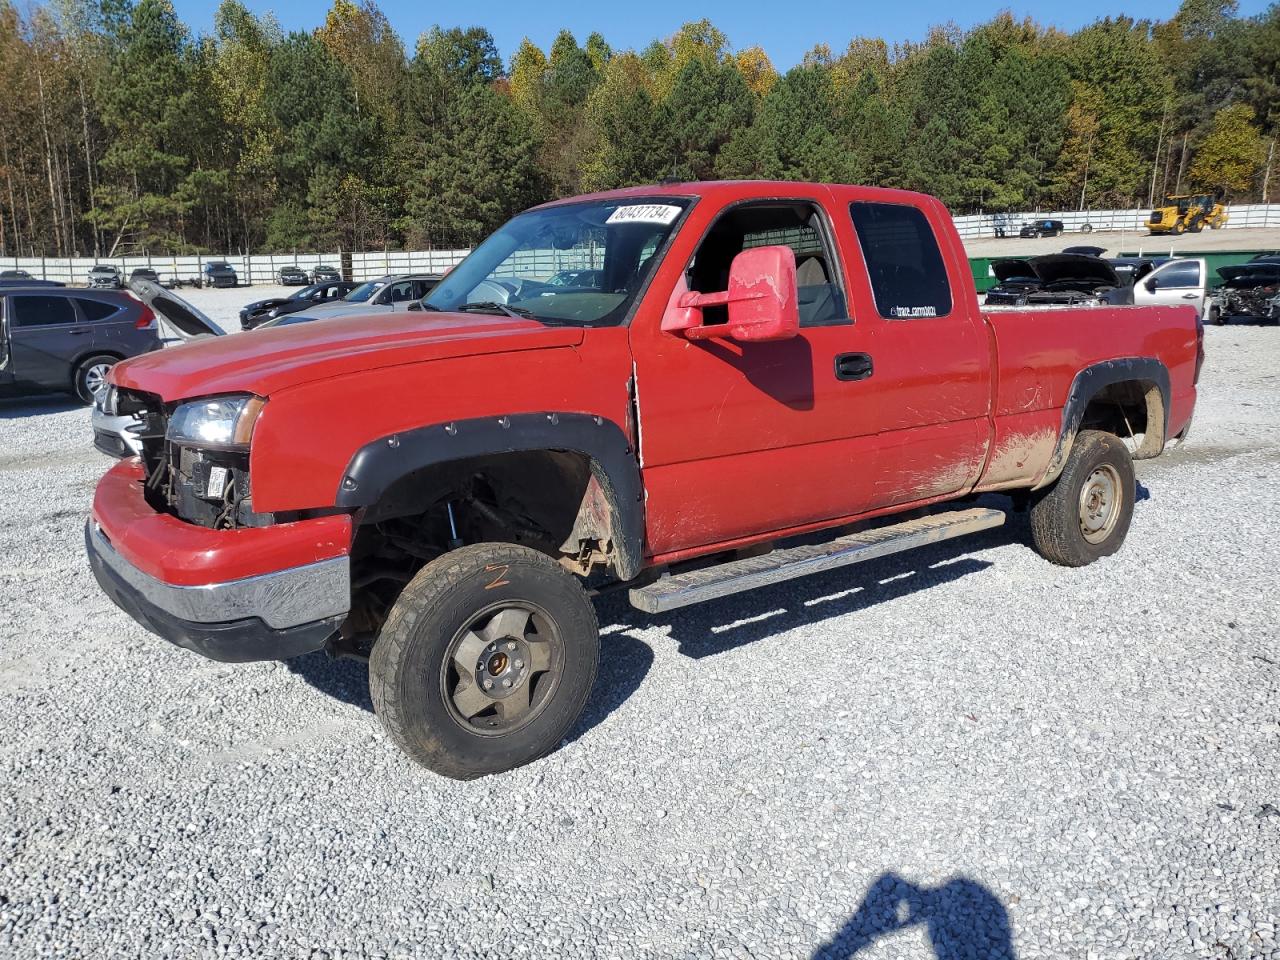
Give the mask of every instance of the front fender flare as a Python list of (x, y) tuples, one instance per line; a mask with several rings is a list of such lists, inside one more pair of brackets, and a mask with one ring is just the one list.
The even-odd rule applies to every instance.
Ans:
[(452, 421), (412, 429), (368, 442), (352, 456), (339, 484), (335, 505), (346, 510), (373, 506), (396, 480), (429, 466), (485, 455), (546, 450), (574, 452), (587, 456), (608, 498), (613, 516), (617, 552), (615, 570), (620, 580), (633, 579), (641, 570), (644, 536), (643, 490), (637, 458), (621, 426), (603, 417), (578, 413), (540, 412)]

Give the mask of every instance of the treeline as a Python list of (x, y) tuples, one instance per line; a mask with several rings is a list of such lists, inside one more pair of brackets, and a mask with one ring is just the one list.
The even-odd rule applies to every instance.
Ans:
[(1265, 199), (1274, 186), (1280, 114), (1280, 4), (1254, 18), (1238, 17), (1233, 0), (1187, 0), (1167, 23), (1109, 17), (1069, 35), (1003, 14), (974, 29), (934, 28), (923, 42), (892, 45), (859, 37), (840, 50), (822, 43), (782, 75), (759, 47), (736, 49), (710, 21), (692, 23), (639, 51), (615, 51), (599, 33), (579, 41), (564, 31), (546, 52), (526, 40), (505, 64), (486, 29), (431, 29), (408, 51), (375, 4), (336, 0), (315, 32), (284, 33), (271, 17), (256, 17), (237, 0), (222, 0), (211, 36), (194, 36), (166, 0), (62, 0), (21, 11), (12, 0), (0, 2), (0, 255), (463, 246), (475, 243), (511, 214), (548, 197), (672, 178), (762, 177), (867, 183), (924, 190), (942, 197), (956, 212), (1143, 206), (1168, 192), (1215, 191), (1234, 201)]

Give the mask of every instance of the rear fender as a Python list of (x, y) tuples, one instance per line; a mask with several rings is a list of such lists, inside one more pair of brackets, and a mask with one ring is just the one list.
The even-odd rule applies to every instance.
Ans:
[(1168, 432), (1168, 420), (1170, 405), (1170, 379), (1168, 370), (1161, 361), (1151, 358), (1136, 357), (1101, 361), (1078, 372), (1073, 380), (1063, 412), (1059, 436), (1052, 456), (1044, 474), (1033, 489), (1040, 489), (1054, 482), (1062, 472), (1089, 403), (1100, 391), (1113, 384), (1134, 381), (1154, 384), (1159, 393), (1162, 419), (1160, 438), (1154, 450), (1150, 450), (1146, 442), (1139, 452), (1139, 458), (1151, 457), (1159, 453)]

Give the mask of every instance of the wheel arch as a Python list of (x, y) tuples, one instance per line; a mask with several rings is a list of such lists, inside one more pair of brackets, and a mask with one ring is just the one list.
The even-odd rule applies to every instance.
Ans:
[[(643, 495), (638, 460), (624, 430), (617, 423), (600, 416), (579, 413), (541, 412), (459, 420), (425, 426), (383, 437), (365, 444), (351, 457), (336, 492), (335, 505), (345, 509), (367, 509), (375, 506), (394, 486), (428, 470), (475, 459), (527, 454), (552, 453), (575, 454), (586, 459), (596, 483), (591, 495), (582, 497), (572, 531), (578, 532), (581, 524), (602, 523), (614, 548), (610, 564), (619, 580), (633, 579), (641, 570), (644, 535)], [(601, 500), (608, 516), (598, 516)]]
[[(1077, 434), (1084, 427), (1107, 429), (1109, 421), (1125, 425), (1134, 434), (1142, 433), (1143, 440), (1133, 455), (1134, 459), (1151, 459), (1162, 453), (1167, 438), (1170, 403), (1170, 376), (1167, 368), (1158, 358), (1130, 357), (1097, 362), (1079, 371), (1073, 379), (1063, 410), (1059, 436), (1048, 466), (1034, 489), (1040, 489), (1054, 482), (1061, 473)], [(1110, 429), (1122, 437), (1120, 430)]]
[(108, 348), (89, 348), (78, 353), (68, 366), (69, 373), (68, 380), (73, 390), (77, 387), (77, 380), (81, 367), (89, 360), (95, 357), (110, 357), (117, 363), (122, 362), (127, 358), (120, 350)]

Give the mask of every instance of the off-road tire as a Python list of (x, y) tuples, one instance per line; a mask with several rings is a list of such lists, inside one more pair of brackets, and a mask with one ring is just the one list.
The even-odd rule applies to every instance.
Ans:
[(92, 384), (102, 372), (103, 365), (108, 369), (119, 361), (117, 357), (109, 355), (94, 355), (84, 360), (76, 367), (72, 379), (72, 389), (78, 399), (87, 405), (92, 405), (95, 395)]
[[(414, 761), (441, 775), (462, 781), (505, 771), (541, 758), (557, 746), (574, 725), (586, 703), (596, 675), (599, 643), (596, 613), (581, 584), (549, 557), (529, 548), (509, 544), (493, 543), (465, 546), (440, 557), (423, 567), (398, 597), (374, 645), (368, 668), (373, 708), (393, 741)], [(559, 674), (539, 712), (508, 734), (482, 735), (471, 730), (455, 715), (444, 681), (457, 639), (484, 610), (506, 603), (536, 606), (558, 635), (563, 655)]]
[(1172, 229), (1173, 234), (1179, 236), (1185, 234), (1186, 226), (1182, 220), (1176, 222)]
[[(1083, 566), (1116, 552), (1123, 543), (1132, 518), (1136, 489), (1136, 482), (1130, 453), (1120, 438), (1112, 434), (1083, 429), (1077, 435), (1062, 473), (1053, 485), (1035, 494), (1030, 512), (1032, 543), (1037, 552), (1055, 564), (1073, 567)], [(1082, 495), (1097, 473), (1114, 477), (1117, 498), (1113, 505), (1115, 512), (1103, 539), (1094, 543), (1086, 538)]]

